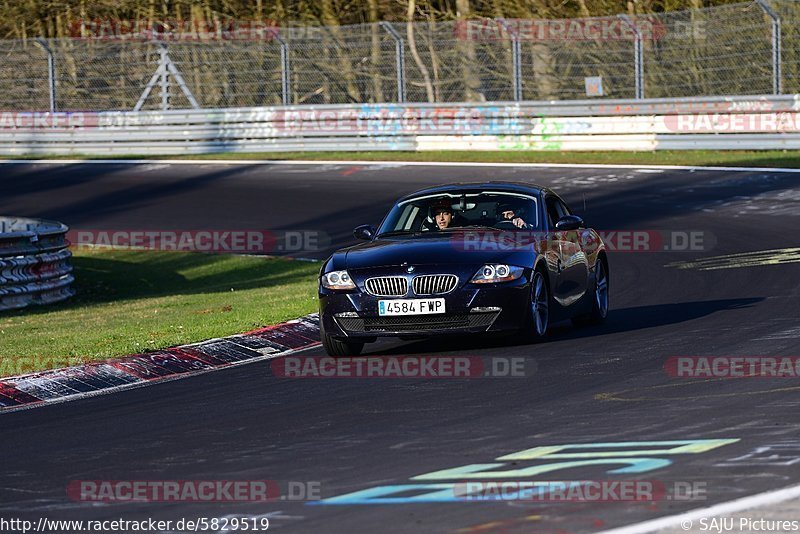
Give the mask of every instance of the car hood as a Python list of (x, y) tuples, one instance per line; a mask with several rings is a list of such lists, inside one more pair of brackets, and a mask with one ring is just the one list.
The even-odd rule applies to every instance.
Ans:
[(439, 237), (421, 237), (411, 238), (403, 237), (379, 239), (350, 248), (346, 254), (346, 269), (357, 269), (405, 265), (427, 265), (431, 264), (444, 265), (462, 264), (467, 265), (481, 265), (487, 263), (503, 263), (522, 266), (532, 266), (535, 253), (533, 245), (519, 246), (510, 246), (497, 243), (490, 239), (467, 241), (457, 234)]

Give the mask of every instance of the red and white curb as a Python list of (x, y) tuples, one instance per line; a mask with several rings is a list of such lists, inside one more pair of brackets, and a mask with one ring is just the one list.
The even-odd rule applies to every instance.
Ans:
[(237, 335), (147, 353), (88, 363), (83, 365), (0, 379), (0, 413), (113, 392), (163, 381), (197, 375), (219, 369), (288, 355), (320, 344), (318, 314), (312, 314), (298, 319)]

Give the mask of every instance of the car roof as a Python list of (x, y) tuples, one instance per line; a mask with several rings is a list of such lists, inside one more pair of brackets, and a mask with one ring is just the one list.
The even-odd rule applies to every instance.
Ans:
[(514, 193), (522, 193), (532, 195), (537, 195), (541, 192), (551, 192), (548, 188), (535, 184), (519, 182), (499, 181), (485, 181), (481, 182), (461, 182), (424, 188), (404, 196), (397, 201), (400, 202), (421, 196), (459, 192), (470, 192), (488, 189), (495, 191)]

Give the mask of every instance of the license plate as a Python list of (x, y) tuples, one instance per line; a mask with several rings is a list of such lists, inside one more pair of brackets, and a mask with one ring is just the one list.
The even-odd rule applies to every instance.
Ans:
[(445, 312), (445, 298), (434, 298), (432, 299), (417, 299), (379, 300), (378, 307), (379, 316), (419, 315), (430, 314), (439, 314)]

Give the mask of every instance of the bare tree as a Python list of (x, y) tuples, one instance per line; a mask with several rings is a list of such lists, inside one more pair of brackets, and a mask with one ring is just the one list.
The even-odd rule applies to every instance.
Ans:
[(370, 33), (371, 45), (370, 76), (373, 96), (372, 100), (375, 102), (384, 102), (381, 76), (378, 70), (381, 60), (380, 54), (381, 52), (381, 29), (378, 25), (379, 20), (379, 12), (377, 0), (367, 0), (367, 21), (371, 24)]
[(429, 73), (418, 52), (416, 42), (414, 30), (414, 18), (416, 6), (415, 0), (408, 0), (406, 29), (408, 44), (414, 60), (423, 77), (428, 102), (434, 102), (434, 92)]
[[(458, 45), (462, 53), (458, 55), (461, 63), (462, 76), (465, 84), (464, 97), (466, 101), (486, 101), (485, 96), (481, 90), (481, 82), (479, 72), (477, 69), (478, 64), (475, 46), (468, 36)], [(464, 23), (472, 14), (469, 0), (456, 0), (456, 14), (458, 21)]]

